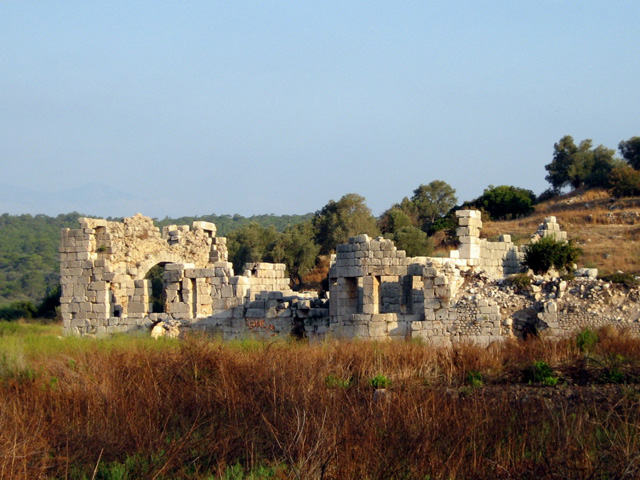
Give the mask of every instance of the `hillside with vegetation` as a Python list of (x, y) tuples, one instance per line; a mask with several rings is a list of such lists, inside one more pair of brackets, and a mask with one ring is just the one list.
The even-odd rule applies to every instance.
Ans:
[(79, 216), (78, 212), (54, 217), (43, 215), (24, 215), (14, 216), (6, 214), (0, 216), (0, 304), (7, 301), (18, 300), (40, 301), (59, 285), (59, 268), (58, 251), (61, 228), (77, 228)]
[(482, 236), (494, 240), (501, 234), (511, 234), (516, 244), (526, 244), (539, 224), (548, 216), (555, 216), (569, 236), (581, 249), (583, 253), (579, 262), (580, 267), (598, 268), (601, 275), (610, 275), (619, 271), (635, 276), (640, 275), (640, 197), (616, 198), (604, 189), (580, 190), (535, 205), (533, 212), (525, 217), (499, 221), (485, 221)]

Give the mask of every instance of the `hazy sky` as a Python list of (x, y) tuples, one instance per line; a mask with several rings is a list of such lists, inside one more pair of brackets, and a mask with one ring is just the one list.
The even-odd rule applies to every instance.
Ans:
[(95, 215), (128, 216), (138, 212), (157, 217), (205, 214), (307, 213), (350, 192), (362, 194), (376, 216), (420, 185), (439, 178), (453, 185), (461, 202), (479, 196), (488, 184), (521, 186), (539, 193), (547, 188), (544, 165), (550, 162), (554, 143), (566, 134), (616, 149), (618, 142), (640, 134), (640, 3), (636, 1), (377, 1), (321, 2), (293, 1), (60, 1), (0, 0), (0, 213), (65, 213), (73, 210)]

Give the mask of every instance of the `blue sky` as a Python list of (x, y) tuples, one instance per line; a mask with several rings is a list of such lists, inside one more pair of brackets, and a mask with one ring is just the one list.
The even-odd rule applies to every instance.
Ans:
[(477, 197), (489, 185), (513, 184), (539, 193), (547, 188), (544, 165), (550, 162), (554, 143), (567, 134), (615, 149), (619, 141), (640, 135), (640, 1), (457, 1), (375, 2), (66, 1), (0, 1), (0, 213), (65, 213), (73, 210), (100, 216), (128, 216), (138, 212), (155, 217), (209, 214), (307, 213), (350, 192), (362, 194), (376, 216), (421, 184), (440, 178), (454, 186), (461, 201)]

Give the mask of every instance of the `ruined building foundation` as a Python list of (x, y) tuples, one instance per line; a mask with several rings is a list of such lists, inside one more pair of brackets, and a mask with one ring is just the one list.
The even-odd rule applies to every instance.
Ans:
[[(329, 299), (319, 299), (315, 293), (292, 292), (284, 264), (248, 263), (241, 274), (236, 274), (227, 256), (226, 238), (216, 237), (215, 224), (195, 221), (192, 226), (169, 226), (160, 231), (150, 219), (139, 214), (119, 222), (85, 218), (80, 219), (80, 229), (63, 229), (60, 249), (62, 294), (61, 307), (65, 335), (102, 335), (124, 332), (148, 331), (154, 326), (186, 331), (202, 331), (230, 339), (254, 334), (261, 336), (305, 336), (311, 339), (333, 338), (420, 338), (436, 344), (449, 344), (456, 341), (471, 341), (484, 344), (522, 334), (532, 323), (556, 336), (587, 324), (620, 323), (637, 330), (639, 312), (627, 312), (625, 317), (595, 312), (591, 315), (562, 307), (561, 297), (567, 289), (566, 282), (544, 288), (553, 292), (518, 295), (508, 287), (498, 288), (504, 278), (521, 270), (522, 250), (505, 234), (496, 243), (480, 238), (481, 220), (480, 211), (462, 210), (457, 212), (459, 249), (450, 252), (450, 257), (408, 257), (389, 240), (361, 235), (349, 239), (349, 244), (338, 245), (329, 273)], [(158, 265), (163, 268), (164, 312), (152, 313), (150, 269)], [(553, 217), (548, 217), (531, 239), (552, 235), (559, 239), (567, 238)]]

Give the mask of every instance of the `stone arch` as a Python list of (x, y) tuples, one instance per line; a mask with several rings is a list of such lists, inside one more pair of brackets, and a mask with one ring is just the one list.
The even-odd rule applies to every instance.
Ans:
[(138, 268), (135, 280), (143, 280), (145, 289), (149, 292), (148, 307), (147, 313), (167, 313), (166, 301), (167, 295), (166, 288), (166, 284), (163, 284), (161, 293), (162, 301), (162, 307), (160, 311), (155, 311), (153, 304), (156, 296), (159, 293), (155, 291), (154, 286), (151, 280), (147, 278), (149, 273), (154, 267), (159, 266), (164, 270), (167, 264), (185, 264), (189, 262), (182, 256), (169, 251), (161, 251), (151, 256), (143, 261)]
[(165, 251), (163, 252), (159, 252), (149, 257), (142, 262), (138, 268), (137, 273), (134, 279), (138, 280), (145, 278), (150, 269), (156, 265), (161, 264), (165, 265), (172, 263), (179, 263), (177, 264), (189, 263), (187, 259), (171, 251)]

